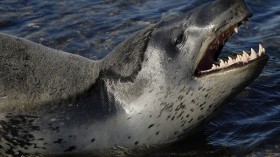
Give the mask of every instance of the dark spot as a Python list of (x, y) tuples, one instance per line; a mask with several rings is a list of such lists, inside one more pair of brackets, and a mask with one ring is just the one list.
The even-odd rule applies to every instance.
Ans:
[(188, 90), (184, 93), (187, 95), (189, 94), (190, 90)]
[(91, 139), (91, 143), (92, 143), (96, 140), (95, 139), (96, 138)]
[(137, 141), (133, 144), (138, 145), (140, 143)]
[(177, 119), (182, 116), (182, 115), (184, 112), (183, 110), (177, 117)]
[(32, 129), (37, 131), (40, 130), (40, 127), (38, 126), (31, 126), (31, 130)]
[(157, 131), (156, 134), (157, 136), (159, 133), (159, 131)]
[(186, 117), (187, 119), (189, 116), (189, 114), (187, 114)]
[(187, 122), (190, 123), (193, 121), (193, 118), (192, 118)]
[(190, 101), (193, 103), (195, 103), (195, 100)]
[(178, 100), (182, 100), (183, 98), (183, 96), (181, 94), (178, 98)]
[(131, 119), (133, 117), (128, 117), (127, 120)]
[(205, 97), (206, 99), (208, 96), (208, 94), (206, 94)]
[(149, 125), (148, 129), (154, 126), (154, 124), (150, 124), (152, 125)]
[(185, 106), (182, 101), (176, 108), (175, 111), (177, 111), (181, 109), (184, 109), (185, 107)]
[(207, 102), (203, 102), (202, 105), (201, 103), (199, 107), (201, 107), (205, 105), (206, 103)]
[(132, 136), (128, 136), (128, 139), (132, 138), (130, 137)]
[(150, 119), (152, 116), (153, 115), (150, 115)]
[(192, 112), (194, 112), (194, 109), (192, 108), (189, 110)]
[(200, 120), (204, 118), (204, 116), (202, 115), (198, 117), (198, 120)]
[(185, 109), (185, 105), (182, 103), (180, 103), (181, 108), (184, 109)]
[(175, 131), (174, 134), (175, 136), (177, 133), (177, 131)]
[(64, 139), (57, 139), (57, 141), (52, 142), (55, 143), (61, 144), (63, 140)]
[(171, 116), (169, 114), (166, 120), (168, 120)]
[(29, 134), (25, 135), (23, 135), (23, 138), (30, 138), (28, 139), (35, 137), (33, 135)]
[(175, 117), (174, 115), (171, 120), (173, 121)]
[(187, 122), (185, 121), (187, 120), (184, 120), (181, 125), (182, 128), (185, 124)]
[(75, 149), (77, 148), (74, 146), (72, 146), (70, 147), (63, 152), (71, 152)]

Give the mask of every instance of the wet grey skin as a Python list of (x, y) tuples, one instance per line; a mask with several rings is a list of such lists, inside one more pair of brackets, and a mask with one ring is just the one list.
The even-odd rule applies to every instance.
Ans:
[(268, 55), (264, 54), (247, 63), (237, 63), (221, 69), (203, 72), (211, 68), (211, 64), (217, 60), (224, 43), (233, 32), (233, 28), (252, 16), (251, 11), (243, 0), (217, 0), (189, 11), (177, 17), (157, 23), (137, 32), (119, 45), (107, 56), (103, 60), (96, 61), (48, 48), (27, 40), (0, 33), (0, 155), (5, 156), (123, 156), (141, 155), (165, 146), (191, 134), (196, 128), (208, 120), (226, 103), (241, 91), (260, 74), (268, 59)]

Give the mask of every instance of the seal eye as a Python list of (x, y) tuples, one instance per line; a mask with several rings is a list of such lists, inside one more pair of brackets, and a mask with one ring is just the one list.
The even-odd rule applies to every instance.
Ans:
[(181, 47), (184, 39), (184, 32), (181, 32), (177, 37), (175, 40), (175, 44), (177, 47)]

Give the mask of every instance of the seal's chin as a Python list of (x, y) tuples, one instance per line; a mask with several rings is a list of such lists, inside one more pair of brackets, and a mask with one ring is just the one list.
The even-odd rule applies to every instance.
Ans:
[(219, 59), (219, 56), (224, 46), (227, 41), (234, 33), (238, 33), (238, 27), (243, 24), (246, 28), (248, 27), (246, 22), (247, 21), (243, 20), (218, 35), (212, 42), (208, 47), (198, 65), (196, 69), (195, 74), (197, 76), (201, 76), (206, 75), (212, 73), (216, 73), (221, 71), (228, 70), (249, 64), (257, 60), (267, 56), (265, 53), (265, 49), (260, 43), (259, 46), (259, 50), (257, 53), (252, 47), (251, 49), (251, 53), (249, 54), (243, 50), (243, 54), (237, 54), (227, 57), (229, 58), (223, 59)]

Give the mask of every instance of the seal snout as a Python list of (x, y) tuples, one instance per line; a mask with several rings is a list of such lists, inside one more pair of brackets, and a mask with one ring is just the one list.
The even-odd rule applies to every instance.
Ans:
[[(245, 51), (242, 52), (242, 54), (236, 54), (223, 59), (218, 58), (227, 40), (231, 37), (233, 33), (238, 33), (238, 25), (233, 26), (219, 35), (214, 40), (208, 47), (203, 57), (200, 61), (196, 70), (196, 75), (204, 75), (210, 73), (217, 72), (228, 69), (235, 68), (239, 66), (243, 66), (263, 57), (265, 57), (268, 55), (265, 53), (265, 49), (260, 43), (259, 45), (259, 49), (257, 53), (252, 47), (251, 49), (251, 53), (249, 54)], [(247, 22), (243, 21), (241, 23), (245, 25), (246, 28), (246, 23)]]
[[(197, 16), (199, 17), (203, 15), (210, 18), (205, 20), (205, 24), (203, 28), (210, 34), (208, 38), (207, 36), (205, 40), (210, 42), (205, 42), (206, 48), (201, 50), (198, 58), (197, 65), (195, 71), (195, 76), (203, 76), (212, 73), (218, 73), (218, 72), (232, 69), (247, 65), (261, 58), (267, 58), (267, 54), (265, 54), (265, 48), (259, 43), (259, 50), (256, 52), (252, 47), (250, 53), (243, 51), (239, 54), (232, 55), (222, 59), (219, 56), (225, 44), (233, 34), (238, 33), (238, 27), (242, 25), (248, 30), (247, 20), (252, 16), (252, 11), (243, 0), (234, 0), (224, 1), (220, 0), (213, 2), (209, 5), (202, 7)], [(207, 11), (209, 15), (205, 15)]]

